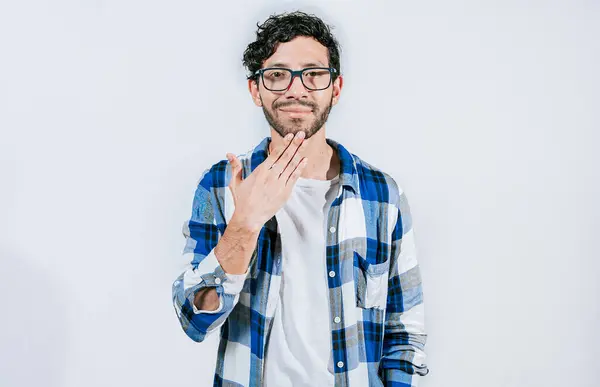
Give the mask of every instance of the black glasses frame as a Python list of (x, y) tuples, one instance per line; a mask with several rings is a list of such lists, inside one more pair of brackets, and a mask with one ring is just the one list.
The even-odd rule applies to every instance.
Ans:
[[(332, 83), (334, 78), (334, 74), (337, 73), (337, 69), (330, 67), (310, 67), (299, 70), (292, 70), (288, 68), (278, 67), (270, 67), (257, 70), (254, 74), (254, 76), (260, 76), (263, 85), (267, 90), (272, 91), (285, 91), (290, 87), (293, 82), (295, 77), (298, 76), (302, 83), (305, 88), (312, 91), (324, 90), (328, 88)], [(279, 70), (288, 71), (291, 75), (289, 84), (285, 88), (279, 89), (271, 89), (266, 86), (264, 82), (264, 72), (268, 70)], [(329, 71), (330, 75), (330, 79), (328, 85), (323, 88), (314, 88), (308, 87), (304, 82), (303, 73), (308, 70), (325, 70)]]

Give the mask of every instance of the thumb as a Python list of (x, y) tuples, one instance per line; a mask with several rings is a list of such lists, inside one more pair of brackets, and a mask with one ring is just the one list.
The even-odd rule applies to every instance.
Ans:
[(229, 153), (226, 154), (227, 158), (231, 165), (232, 169), (232, 176), (231, 181), (234, 185), (242, 181), (242, 165), (238, 158), (233, 154)]

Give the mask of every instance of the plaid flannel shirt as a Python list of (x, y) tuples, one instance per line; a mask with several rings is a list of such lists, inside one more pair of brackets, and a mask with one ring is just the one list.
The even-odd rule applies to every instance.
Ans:
[[(329, 292), (331, 341), (332, 351), (328, 367), (338, 387), (362, 387), (366, 386), (415, 387), (421, 376), (428, 373), (424, 348), (427, 336), (424, 326), (424, 308), (421, 276), (416, 256), (415, 240), (407, 198), (392, 177), (365, 162), (328, 137), (327, 143), (337, 150), (341, 165), (339, 191), (327, 214), (326, 241), (326, 259), (327, 273), (314, 273), (327, 276)], [(193, 199), (191, 218), (184, 224), (183, 231), (186, 241), (183, 253), (188, 263), (186, 269), (173, 283), (172, 292), (174, 306), (184, 332), (194, 341), (200, 342), (220, 328), (220, 336), (214, 386), (233, 386), (258, 387), (263, 385), (263, 373), (271, 327), (280, 289), (282, 265), (281, 241), (276, 219), (272, 217), (262, 228), (242, 288), (235, 286), (219, 264), (213, 251), (233, 213), (233, 198), (228, 187), (232, 169), (226, 160), (221, 160), (202, 174)], [(242, 163), (244, 178), (266, 159), (271, 138), (266, 137), (252, 150), (238, 157)], [(197, 310), (193, 304), (195, 293), (207, 287), (215, 287), (221, 303), (217, 310), (209, 312)]]

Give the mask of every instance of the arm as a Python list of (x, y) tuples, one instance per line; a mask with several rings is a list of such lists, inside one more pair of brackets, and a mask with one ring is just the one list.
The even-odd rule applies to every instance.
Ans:
[[(218, 221), (215, 210), (217, 201), (212, 189), (212, 179), (210, 170), (206, 170), (200, 180), (193, 201), (191, 219), (183, 226), (183, 234), (187, 240), (182, 254), (188, 263), (184, 272), (173, 282), (172, 293), (174, 306), (183, 330), (193, 341), (202, 342), (207, 335), (216, 330), (224, 323), (238, 301), (244, 282), (249, 261), (256, 244), (258, 233), (245, 231), (242, 227), (237, 227), (233, 216), (222, 235), (217, 225)], [(225, 263), (233, 258), (233, 261), (246, 263), (235, 267)], [(218, 213), (221, 221), (226, 221), (220, 212)]]
[(427, 336), (424, 325), (424, 310), (422, 286), (420, 271), (416, 257), (416, 249), (411, 215), (407, 199), (404, 193), (400, 191), (397, 203), (397, 219), (392, 234), (390, 258), (390, 269), (384, 335), (383, 354), (380, 364), (379, 372), (383, 383), (386, 387), (417, 387), (420, 376), (425, 375), (430, 371), (425, 363), (426, 355), (424, 351)]
[[(288, 199), (295, 184), (306, 164), (306, 159), (303, 155), (304, 134), (302, 130), (295, 138), (290, 133), (285, 137), (283, 144), (275, 148), (273, 152), (244, 179), (242, 163), (235, 155), (228, 153), (229, 166), (217, 164), (215, 169), (205, 170), (194, 196), (192, 216), (183, 231), (186, 241), (183, 254), (191, 261), (187, 268), (173, 283), (173, 303), (183, 329), (190, 338), (199, 342), (223, 324), (237, 303), (251, 259), (255, 250), (259, 234), (266, 221), (273, 217)], [(220, 204), (215, 194), (215, 184), (222, 180), (222, 175), (215, 178), (214, 173), (229, 175), (229, 171), (222, 168), (232, 168), (228, 187), (216, 187), (231, 199), (226, 204), (223, 197)], [(227, 226), (224, 213), (231, 208), (235, 208)], [(224, 230), (221, 237), (219, 225)]]

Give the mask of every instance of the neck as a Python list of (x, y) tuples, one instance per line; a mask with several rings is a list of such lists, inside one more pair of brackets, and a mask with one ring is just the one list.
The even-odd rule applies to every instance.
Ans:
[[(337, 151), (330, 146), (326, 141), (325, 129), (324, 127), (308, 139), (303, 140), (305, 144), (303, 150), (301, 150), (300, 156), (308, 158), (308, 163), (302, 172), (301, 177), (310, 179), (323, 180), (331, 180), (340, 173), (340, 163)], [(283, 146), (284, 140), (275, 130), (271, 129), (271, 141), (269, 145), (269, 152), (278, 147)]]

